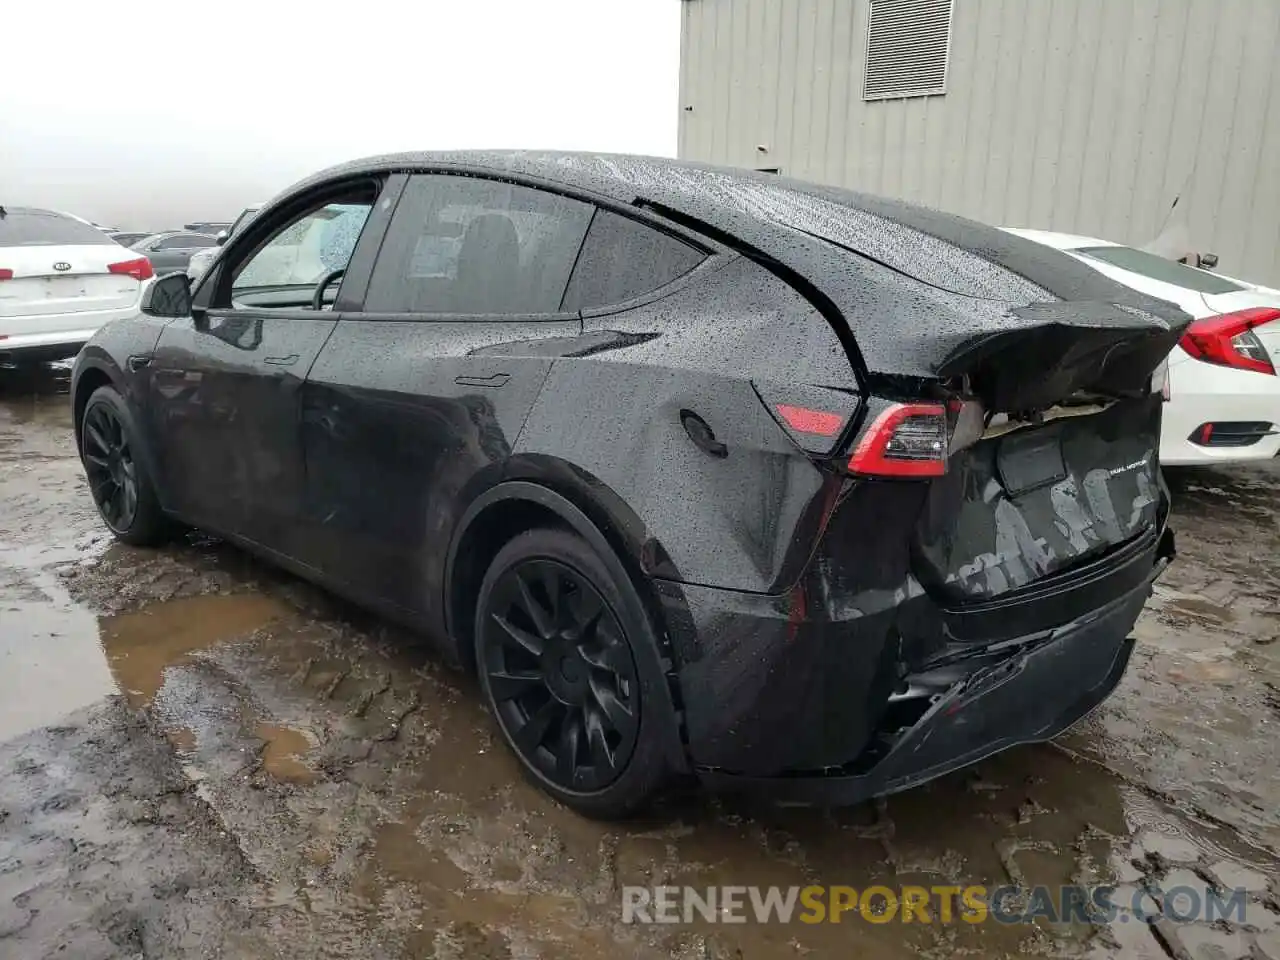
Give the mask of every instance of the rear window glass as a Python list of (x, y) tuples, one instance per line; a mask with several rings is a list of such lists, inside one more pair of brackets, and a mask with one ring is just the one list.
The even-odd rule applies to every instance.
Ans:
[(0, 247), (63, 245), (109, 245), (115, 243), (98, 229), (69, 217), (52, 212), (25, 208), (9, 208), (4, 216), (0, 217)]
[(1123, 246), (1077, 248), (1072, 251), (1151, 279), (1211, 295), (1237, 292), (1246, 288), (1225, 279), (1154, 254)]
[(703, 253), (680, 240), (632, 220), (605, 210), (599, 210), (593, 220), (565, 295), (563, 309), (568, 311), (585, 309), (619, 303), (658, 289), (690, 271), (705, 258)]

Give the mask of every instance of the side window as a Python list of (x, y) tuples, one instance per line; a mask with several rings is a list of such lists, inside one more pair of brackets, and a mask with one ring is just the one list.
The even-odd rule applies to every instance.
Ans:
[(376, 313), (475, 314), (533, 314), (557, 312), (591, 216), (591, 206), (573, 199), (510, 183), (461, 176), (421, 175), (411, 178), (396, 209), (372, 274), (364, 310)]
[[(356, 202), (333, 202), (308, 211), (278, 229), (265, 243), (258, 246), (247, 259), (232, 267), (231, 297), (234, 305), (271, 306), (297, 306), (309, 304), (316, 284), (330, 271), (346, 268), (374, 200), (371, 189), (369, 199)], [(338, 285), (336, 281), (329, 289), (329, 303), (336, 294)]]
[(655, 290), (673, 281), (696, 267), (705, 257), (704, 253), (674, 237), (609, 211), (600, 209), (593, 220), (564, 298), (564, 310), (579, 310), (619, 303)]
[(156, 249), (190, 249), (210, 245), (213, 241), (199, 235), (191, 234), (181, 234), (166, 238), (157, 245)]

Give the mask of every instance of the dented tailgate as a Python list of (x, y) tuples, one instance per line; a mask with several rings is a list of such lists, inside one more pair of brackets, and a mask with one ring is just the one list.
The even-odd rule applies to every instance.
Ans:
[(1108, 553), (1157, 527), (1161, 508), (1158, 451), (1160, 397), (1149, 396), (1115, 403), (1090, 415), (1065, 417), (983, 439), (951, 459), (947, 475), (934, 481), (917, 528), (915, 573), (925, 587), (945, 601), (993, 599)]

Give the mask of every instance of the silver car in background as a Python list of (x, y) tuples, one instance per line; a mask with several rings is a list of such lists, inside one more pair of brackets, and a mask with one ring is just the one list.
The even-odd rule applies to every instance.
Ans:
[(238, 232), (263, 207), (261, 203), (246, 207), (232, 224), (229, 230), (220, 232), (217, 236), (217, 245), (194, 252), (188, 263), (186, 272), (193, 284), (206, 272), (214, 260), (220, 248), (230, 236)]

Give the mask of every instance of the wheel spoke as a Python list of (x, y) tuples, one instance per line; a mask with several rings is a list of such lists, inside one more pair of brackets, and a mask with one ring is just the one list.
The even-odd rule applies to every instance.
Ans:
[(574, 637), (580, 642), (590, 640), (596, 632), (600, 621), (605, 612), (603, 604), (589, 591), (579, 590), (571, 612), (574, 633)]
[(94, 444), (98, 451), (105, 454), (110, 451), (107, 441), (100, 428), (97, 424), (87, 422), (85, 426), (87, 438)]
[(550, 618), (549, 623), (552, 634), (558, 632), (564, 625), (562, 605), (564, 583), (552, 565), (543, 565), (540, 574), (540, 580), (548, 601)]
[(537, 671), (493, 671), (488, 674), (490, 689), (495, 700), (502, 701), (514, 699), (531, 689), (538, 686), (543, 682), (541, 676)]
[(113, 484), (112, 490), (105, 494), (100, 502), (102, 513), (109, 523), (116, 524), (118, 516), (117, 497), (118, 488)]
[(534, 596), (521, 572), (517, 570), (514, 575), (515, 580), (521, 599), (523, 607), (528, 614), (538, 633), (544, 639), (550, 638), (553, 634), (553, 628), (546, 611)]
[(136, 486), (131, 480), (127, 480), (122, 488), (123, 492), (123, 501), (124, 515), (132, 517), (137, 505), (137, 499)]
[(594, 668), (613, 674), (619, 675), (623, 672), (619, 647), (614, 644), (597, 642), (592, 644), (585, 644), (579, 648), (584, 660)]
[(563, 716), (556, 752), (556, 773), (562, 783), (570, 784), (574, 782), (578, 762), (579, 746), (583, 730), (582, 714), (579, 708), (572, 708)]
[(601, 771), (613, 771), (615, 767), (615, 757), (607, 742), (603, 723), (599, 711), (586, 707), (585, 714), (585, 725), (590, 752), (594, 765)]
[(604, 720), (617, 731), (621, 732), (629, 730), (634, 721), (634, 717), (629, 707), (619, 699), (615, 692), (602, 684), (594, 676), (590, 680), (590, 686), (593, 696), (603, 712)]
[(552, 721), (565, 708), (552, 697), (524, 721), (522, 726), (514, 732), (513, 738), (519, 748), (530, 759), (538, 747), (542, 745)]
[(99, 455), (85, 452), (85, 457), (86, 461), (102, 470), (109, 470), (109, 464), (106, 458)]
[(543, 639), (515, 626), (506, 618), (494, 612), (491, 617), (502, 629), (505, 635), (519, 647), (535, 657), (541, 657), (545, 645)]

